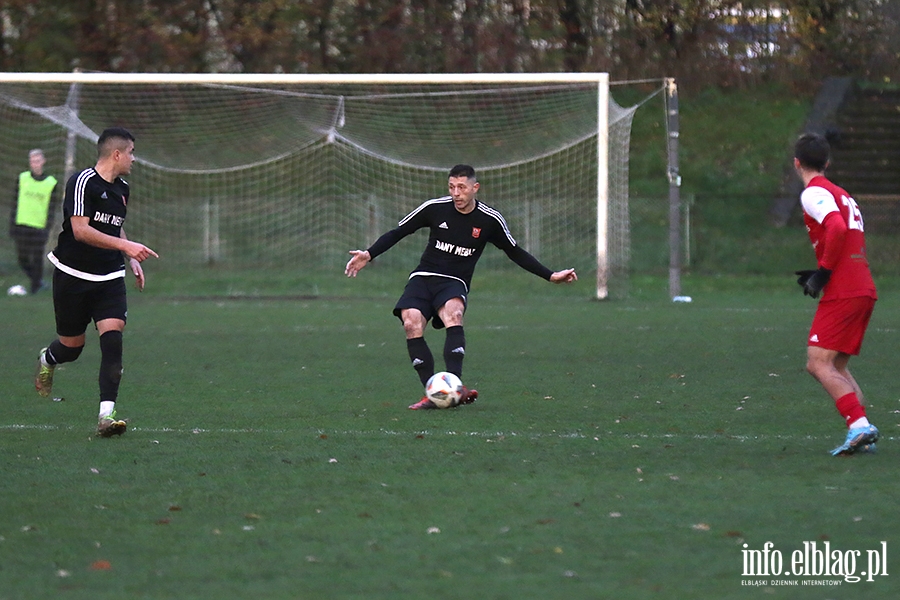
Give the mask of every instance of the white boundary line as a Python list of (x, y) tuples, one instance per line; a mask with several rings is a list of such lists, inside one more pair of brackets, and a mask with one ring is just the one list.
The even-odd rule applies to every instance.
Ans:
[[(303, 430), (248, 428), (174, 428), (130, 427), (128, 431), (145, 433), (164, 434), (170, 433), (179, 434), (282, 434), (286, 433), (318, 436), (325, 435), (361, 437), (400, 437), (420, 435), (427, 436), (464, 437), (491, 439), (502, 438), (537, 439), (592, 439), (596, 441), (607, 438), (634, 440), (675, 440), (679, 439), (700, 440), (731, 440), (742, 442), (761, 440), (802, 441), (817, 441), (825, 438), (809, 435), (804, 436), (786, 435), (672, 434), (618, 434), (610, 432), (591, 434), (580, 432), (566, 432), (522, 433), (511, 431), (466, 431), (429, 429), (409, 431), (401, 431), (381, 428), (370, 430), (332, 430), (319, 428)], [(71, 431), (79, 428), (69, 425), (29, 424), (0, 424), (0, 431), (26, 431), (30, 430), (49, 431)], [(881, 440), (895, 440), (894, 436), (882, 436)], [(835, 436), (828, 436), (829, 441)]]

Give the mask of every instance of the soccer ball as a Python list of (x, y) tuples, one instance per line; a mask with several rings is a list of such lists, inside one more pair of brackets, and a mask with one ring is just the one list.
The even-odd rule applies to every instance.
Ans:
[(7, 291), (8, 296), (26, 296), (28, 293), (26, 289), (21, 285), (12, 285)]
[(449, 408), (458, 405), (463, 393), (463, 384), (459, 377), (452, 373), (448, 372), (438, 372), (431, 377), (426, 384), (425, 389), (426, 397), (434, 403), (439, 408)]

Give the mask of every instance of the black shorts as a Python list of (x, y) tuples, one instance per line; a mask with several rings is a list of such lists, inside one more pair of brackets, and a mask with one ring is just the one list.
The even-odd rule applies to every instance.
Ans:
[(431, 319), (434, 329), (443, 329), (444, 324), (438, 315), (438, 310), (448, 301), (454, 298), (461, 298), (465, 306), (467, 306), (467, 287), (462, 281), (452, 278), (436, 276), (414, 276), (409, 279), (402, 295), (395, 306), (393, 314), (402, 320), (401, 311), (405, 309), (414, 308), (420, 311), (427, 321)]
[(88, 281), (66, 274), (58, 269), (54, 269), (53, 278), (53, 297), (57, 334), (61, 336), (79, 336), (85, 332), (89, 323), (93, 320), (95, 324), (99, 321), (112, 318), (126, 321), (127, 313), (126, 288), (125, 279), (121, 277), (107, 281), (96, 282)]

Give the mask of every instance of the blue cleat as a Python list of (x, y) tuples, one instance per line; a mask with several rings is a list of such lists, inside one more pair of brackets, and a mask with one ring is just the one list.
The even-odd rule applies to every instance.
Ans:
[(840, 446), (831, 451), (832, 456), (851, 455), (858, 451), (865, 452), (875, 452), (875, 444), (879, 437), (879, 431), (873, 424), (865, 427), (860, 427), (849, 430), (844, 443)]

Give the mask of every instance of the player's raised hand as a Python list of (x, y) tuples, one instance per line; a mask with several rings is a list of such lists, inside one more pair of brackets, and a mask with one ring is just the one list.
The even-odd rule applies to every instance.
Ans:
[(550, 277), (550, 281), (554, 283), (569, 283), (577, 281), (577, 275), (574, 268), (570, 268), (562, 271), (558, 271), (553, 273)]
[(369, 263), (372, 258), (367, 250), (352, 250), (349, 251), (352, 256), (345, 267), (345, 275), (349, 277), (356, 277), (357, 273)]

